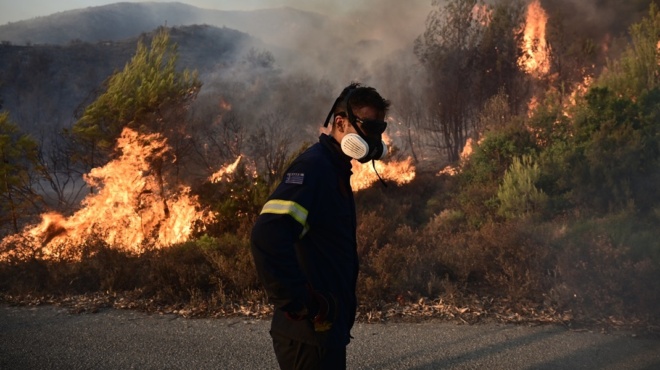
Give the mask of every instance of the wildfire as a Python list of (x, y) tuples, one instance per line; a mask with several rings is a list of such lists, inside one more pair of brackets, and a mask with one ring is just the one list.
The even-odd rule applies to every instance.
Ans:
[(366, 189), (370, 187), (379, 180), (374, 170), (374, 166), (379, 175), (385, 180), (389, 180), (394, 182), (398, 185), (402, 185), (411, 182), (415, 177), (415, 168), (412, 162), (412, 158), (410, 157), (402, 161), (395, 161), (385, 162), (379, 161), (374, 163), (370, 162), (362, 164), (356, 161), (352, 161), (352, 167), (351, 186), (354, 192)]
[(231, 164), (225, 166), (210, 176), (209, 179), (212, 183), (216, 183), (221, 182), (223, 178), (227, 178), (227, 177), (235, 172), (241, 160), (242, 156), (239, 155), (235, 161)]
[(546, 25), (548, 20), (548, 16), (538, 0), (534, 0), (527, 8), (526, 20), (524, 32), (524, 45), (525, 55), (520, 58), (519, 65), (529, 73), (539, 76), (546, 75), (549, 71), (550, 67), (549, 60), (549, 47), (546, 40)]
[[(391, 181), (399, 185), (409, 183), (414, 179), (416, 174), (414, 165), (412, 163), (412, 158), (410, 157), (402, 161), (378, 161), (373, 164), (370, 162), (362, 164), (357, 161), (352, 161), (352, 169), (351, 184), (352, 190), (356, 192), (370, 187), (375, 183), (379, 181), (378, 174), (382, 179)], [(385, 132), (382, 137), (388, 146), (391, 146), (393, 140)]]
[(579, 97), (584, 96), (593, 82), (593, 77), (589, 75), (585, 74), (581, 83), (577, 83), (574, 87), (572, 92), (569, 98), (568, 104), (565, 108), (564, 113), (566, 116), (570, 116), (566, 110), (576, 105)]
[[(460, 155), (461, 162), (465, 161), (471, 156), (474, 151), (475, 142), (472, 138), (468, 138), (464, 147)], [(460, 171), (460, 163), (456, 165), (449, 165), (444, 168), (437, 173), (436, 176), (446, 175), (453, 176), (457, 175)], [(482, 141), (480, 140), (476, 143), (478, 144)]]
[[(161, 161), (170, 150), (165, 139), (158, 134), (142, 135), (125, 128), (117, 142), (121, 155), (104, 166), (92, 169), (84, 178), (88, 185), (97, 190), (82, 201), (82, 208), (69, 217), (54, 213), (45, 213), (40, 224), (29, 227), (22, 233), (5, 238), (0, 246), (0, 251), (7, 251), (10, 245), (21, 245), (32, 250), (33, 255), (40, 255), (44, 258), (79, 258), (82, 246), (91, 238), (99, 238), (114, 248), (131, 252), (140, 253), (150, 248), (159, 248), (186, 241), (190, 236), (197, 222), (209, 223), (213, 216), (200, 210), (197, 199), (191, 195), (188, 187), (171, 188), (154, 168), (153, 162)], [(0, 260), (26, 252), (13, 249), (0, 255)]]

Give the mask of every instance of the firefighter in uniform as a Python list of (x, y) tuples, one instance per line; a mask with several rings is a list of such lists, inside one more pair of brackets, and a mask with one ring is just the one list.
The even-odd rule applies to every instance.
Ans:
[(276, 356), (281, 369), (342, 369), (346, 367), (346, 347), (350, 340), (350, 331), (354, 323), (357, 309), (356, 284), (358, 273), (358, 261), (356, 241), (356, 216), (354, 199), (350, 184), (352, 158), (364, 163), (385, 157), (387, 148), (381, 137), (386, 127), (385, 116), (390, 104), (373, 88), (354, 83), (344, 89), (333, 105), (324, 125), (333, 122), (330, 135), (322, 134), (317, 142), (295, 159), (285, 173), (280, 184), (268, 199), (254, 225), (251, 236), (251, 248), (258, 275), (275, 309), (270, 331)]

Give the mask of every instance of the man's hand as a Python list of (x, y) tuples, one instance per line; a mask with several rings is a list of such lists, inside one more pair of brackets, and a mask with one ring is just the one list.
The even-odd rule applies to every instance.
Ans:
[(300, 321), (308, 318), (313, 324), (316, 332), (324, 332), (330, 330), (335, 317), (337, 304), (334, 298), (331, 294), (326, 295), (309, 289), (309, 299), (303, 304), (298, 303), (294, 309), (286, 310), (285, 313), (288, 318), (295, 321)]
[(318, 310), (316, 314), (312, 316), (312, 321), (316, 332), (324, 332), (330, 330), (335, 317), (337, 304), (334, 298), (331, 294), (323, 295), (317, 292), (312, 292), (313, 300), (317, 302), (318, 306)]

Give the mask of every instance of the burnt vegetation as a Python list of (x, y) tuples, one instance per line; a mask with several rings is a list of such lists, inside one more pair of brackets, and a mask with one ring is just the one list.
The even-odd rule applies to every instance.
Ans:
[[(412, 157), (418, 173), (412, 183), (384, 188), (377, 185), (357, 192), (360, 320), (380, 320), (431, 316), (473, 322), (490, 319), (520, 322), (548, 322), (568, 325), (601, 324), (658, 330), (660, 298), (660, 136), (660, 10), (650, 2), (608, 3), (603, 9), (625, 11), (623, 18), (608, 18), (597, 24), (595, 13), (584, 19), (601, 27), (582, 34), (571, 15), (595, 10), (571, 1), (539, 2), (546, 13), (547, 71), (525, 69), (530, 58), (538, 57), (525, 48), (526, 1), (434, 1), (424, 32), (403, 52), (365, 68), (364, 82), (376, 87), (393, 102), (391, 131), (395, 158)], [(303, 70), (289, 71), (278, 65), (273, 53), (250, 42), (248, 34), (205, 26), (161, 28), (130, 41), (93, 44), (77, 41), (67, 45), (0, 45), (0, 92), (5, 113), (0, 115), (0, 216), (1, 226), (0, 299), (6, 302), (58, 302), (93, 310), (108, 306), (174, 311), (187, 315), (266, 315), (270, 312), (249, 255), (249, 231), (263, 203), (291, 159), (315, 139), (338, 86)], [(67, 246), (76, 253), (47, 257), (44, 240), (9, 239), (47, 210), (69, 215), (81, 207), (80, 198), (91, 191), (80, 176), (118, 156), (115, 141), (125, 127), (142, 134), (160, 134), (172, 148), (167, 155), (148, 159), (165, 209), (174, 188), (188, 185), (202, 209), (215, 213), (214, 221), (198, 224), (186, 242), (159, 249), (145, 241), (141, 253), (124, 252), (107, 243), (103, 230), (95, 230), (82, 245)], [(217, 182), (209, 177), (241, 156), (236, 168)]]

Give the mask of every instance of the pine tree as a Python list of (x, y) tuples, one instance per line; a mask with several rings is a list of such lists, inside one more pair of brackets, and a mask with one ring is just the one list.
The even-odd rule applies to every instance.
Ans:
[(15, 124), (10, 121), (8, 112), (0, 113), (0, 200), (0, 224), (9, 225), (12, 232), (18, 233), (21, 219), (30, 212), (26, 212), (34, 203), (37, 197), (32, 187), (37, 164), (38, 148), (37, 143), (29, 136), (21, 133)]
[(72, 128), (72, 137), (79, 143), (82, 150), (77, 158), (89, 168), (95, 167), (107, 161), (114, 143), (124, 128), (128, 127), (142, 133), (160, 133), (169, 139), (180, 138), (183, 129), (184, 115), (188, 104), (195, 98), (201, 85), (195, 72), (177, 70), (176, 62), (178, 57), (177, 46), (171, 42), (168, 30), (162, 27), (154, 35), (149, 49), (142, 40), (138, 42), (136, 54), (126, 65), (123, 70), (112, 75), (106, 82), (106, 91), (86, 108), (82, 115)]

